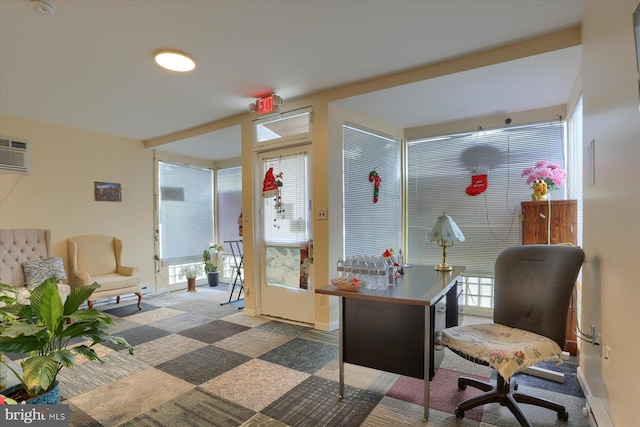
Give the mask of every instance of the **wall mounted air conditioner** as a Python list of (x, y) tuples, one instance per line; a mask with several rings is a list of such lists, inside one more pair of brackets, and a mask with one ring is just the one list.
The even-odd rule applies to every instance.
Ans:
[(8, 172), (30, 174), (31, 170), (30, 153), (30, 146), (29, 142), (1, 136), (0, 139), (0, 172)]

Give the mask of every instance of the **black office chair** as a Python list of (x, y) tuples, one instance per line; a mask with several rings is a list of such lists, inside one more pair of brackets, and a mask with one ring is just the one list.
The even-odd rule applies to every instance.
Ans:
[(455, 410), (456, 417), (462, 418), (467, 410), (484, 404), (497, 402), (511, 411), (522, 426), (531, 426), (518, 403), (531, 404), (556, 411), (559, 419), (568, 420), (566, 408), (552, 401), (516, 392), (518, 385), (510, 386), (510, 376), (543, 361), (553, 360), (560, 363), (565, 340), (568, 307), (576, 279), (584, 260), (584, 252), (579, 247), (559, 245), (526, 245), (508, 248), (499, 255), (495, 264), (495, 302), (493, 323), (453, 327), (445, 329), (441, 336), (441, 342), (460, 356), (477, 363), (490, 366), (498, 371), (497, 386), (470, 378), (462, 377), (458, 378), (458, 386), (462, 391), (469, 385), (486, 392), (460, 403)]

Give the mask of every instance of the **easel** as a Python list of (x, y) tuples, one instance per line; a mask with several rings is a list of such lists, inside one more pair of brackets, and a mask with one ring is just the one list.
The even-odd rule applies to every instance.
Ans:
[[(232, 286), (228, 301), (220, 304), (221, 305), (229, 304), (241, 301), (241, 297), (244, 287), (244, 280), (241, 271), (243, 267), (243, 259), (242, 240), (230, 240), (223, 243), (228, 243), (231, 249), (233, 260), (232, 272), (231, 276), (233, 280)], [(239, 290), (236, 301), (232, 301), (236, 285), (239, 285)], [(238, 308), (243, 310), (244, 306)]]

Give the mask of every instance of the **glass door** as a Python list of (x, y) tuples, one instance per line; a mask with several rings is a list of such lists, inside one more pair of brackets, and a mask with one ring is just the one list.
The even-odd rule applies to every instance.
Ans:
[(258, 191), (261, 195), (260, 212), (261, 234), (260, 251), (262, 258), (260, 302), (262, 314), (306, 323), (314, 323), (314, 304), (311, 244), (311, 220), (310, 179), (309, 167), (310, 157), (304, 145), (292, 148), (280, 149), (260, 154), (259, 161), (263, 182)]

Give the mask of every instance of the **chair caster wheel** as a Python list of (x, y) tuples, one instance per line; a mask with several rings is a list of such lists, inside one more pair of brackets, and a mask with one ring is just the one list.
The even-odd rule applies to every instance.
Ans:
[(463, 391), (466, 390), (467, 386), (463, 384), (458, 386), (459, 390)]
[(564, 421), (568, 421), (569, 417), (569, 416), (568, 412), (564, 411), (565, 412), (558, 412), (557, 416), (559, 420)]
[(464, 416), (464, 411), (461, 410), (457, 408), (455, 410), (455, 414), (456, 418), (463, 418)]

